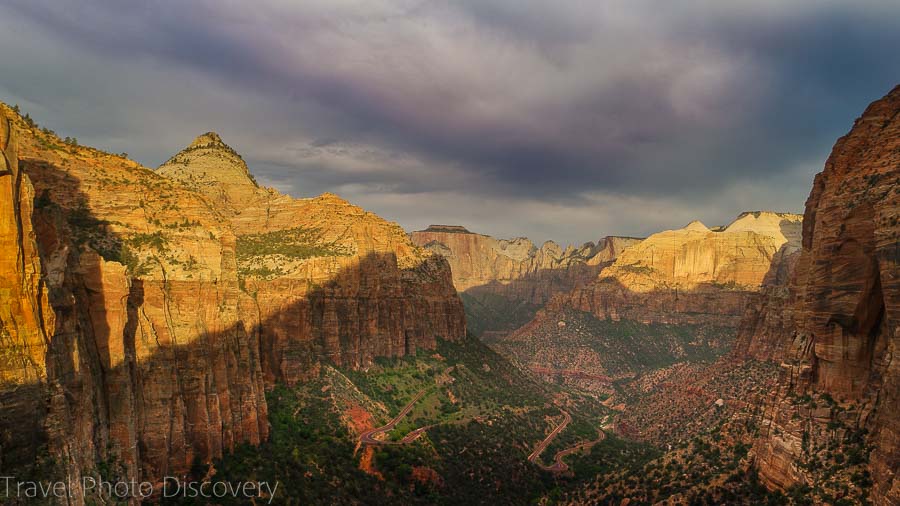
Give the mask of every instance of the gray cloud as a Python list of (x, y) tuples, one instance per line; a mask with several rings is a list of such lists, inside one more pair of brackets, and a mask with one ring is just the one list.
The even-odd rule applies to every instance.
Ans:
[(311, 0), (303, 2), (204, 2), (91, 0), (66, 9), (48, 0), (10, 0), (0, 6), (0, 99), (23, 104), (36, 118), (63, 133), (114, 151), (126, 151), (149, 166), (159, 164), (201, 132), (214, 129), (247, 158), (259, 179), (298, 196), (332, 190), (411, 229), (433, 222), (463, 221), (472, 229), (503, 236), (524, 234), (578, 243), (607, 233), (644, 234), (698, 218), (710, 223), (725, 223), (743, 209), (765, 207), (798, 211), (831, 145), (866, 105), (900, 81), (900, 62), (892, 54), (900, 44), (900, 6), (894, 2), (755, 1), (609, 2), (514, 0)]

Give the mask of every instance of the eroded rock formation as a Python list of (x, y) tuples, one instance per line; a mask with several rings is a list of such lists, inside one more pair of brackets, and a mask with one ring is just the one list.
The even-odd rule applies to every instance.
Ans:
[[(900, 93), (899, 87), (869, 106), (847, 135), (837, 141), (823, 171), (817, 175), (806, 206), (801, 251), (790, 286), (788, 305), (794, 317), (782, 334), (786, 340), (780, 387), (767, 407), (763, 436), (757, 446), (760, 477), (769, 487), (781, 489), (814, 482), (816, 467), (808, 464), (821, 456), (822, 446), (834, 441), (860, 446), (846, 451), (869, 455), (869, 467), (874, 483), (872, 498), (876, 504), (900, 504), (900, 482), (897, 478), (900, 448), (900, 366), (896, 360), (900, 338), (900, 188)], [(779, 304), (772, 304), (772, 311), (781, 312)], [(772, 319), (771, 312), (763, 312), (763, 318)]]
[[(54, 134), (32, 127), (2, 105), (12, 127), (3, 127), (4, 171), (0, 171), (2, 250), (0, 289), (3, 302), (0, 374), (2, 402), (0, 452), (4, 468), (26, 462), (46, 440), (50, 454), (70, 476), (94, 472), (100, 461), (118, 463), (124, 476), (151, 480), (186, 472), (194, 462), (212, 459), (242, 443), (257, 444), (268, 436), (265, 390), (278, 381), (293, 383), (315, 374), (321, 361), (348, 367), (364, 367), (378, 356), (400, 356), (434, 346), (438, 337), (453, 340), (465, 335), (464, 315), (446, 261), (414, 246), (402, 229), (331, 194), (299, 200), (256, 185), (241, 158), (214, 133), (205, 134), (155, 172), (123, 157), (61, 142)], [(5, 436), (16, 424), (29, 424), (40, 434), (20, 453)], [(27, 401), (44, 409), (19, 417), (14, 407)], [(18, 154), (7, 133), (19, 132)]]
[(539, 248), (526, 238), (500, 239), (485, 235), (473, 233), (460, 226), (432, 225), (428, 229), (410, 233), (414, 242), (446, 258), (450, 264), (454, 283), (458, 291), (474, 293), (493, 293), (511, 299), (538, 305), (546, 303), (554, 294), (569, 291), (579, 284), (593, 279), (603, 266), (614, 260), (621, 251), (641, 240), (625, 237), (605, 237), (596, 244), (589, 242), (579, 247), (570, 246), (564, 249), (552, 241), (547, 241)]

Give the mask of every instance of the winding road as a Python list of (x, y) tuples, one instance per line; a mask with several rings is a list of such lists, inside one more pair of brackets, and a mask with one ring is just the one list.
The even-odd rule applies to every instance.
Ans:
[(598, 439), (582, 443), (562, 450), (556, 453), (554, 457), (554, 463), (550, 465), (545, 465), (538, 460), (541, 454), (558, 434), (571, 422), (572, 418), (566, 411), (560, 410), (564, 416), (563, 422), (558, 426), (543, 440), (536, 446), (534, 450), (528, 457), (528, 461), (547, 471), (560, 473), (565, 472), (569, 469), (568, 465), (564, 463), (562, 459), (567, 456), (591, 447), (597, 443), (605, 439), (605, 434), (602, 430), (598, 431)]
[(560, 410), (564, 416), (564, 420), (543, 440), (537, 445), (532, 453), (528, 457), (528, 461), (533, 463), (546, 470), (554, 470), (555, 464), (551, 466), (545, 466), (538, 461), (540, 455), (552, 441), (572, 420), (571, 416), (565, 410)]
[(426, 389), (418, 392), (408, 404), (389, 422), (385, 425), (363, 432), (359, 437), (359, 443), (362, 445), (394, 445), (405, 444), (413, 441), (419, 437), (428, 429), (428, 426), (419, 428), (412, 431), (399, 441), (388, 441), (375, 439), (375, 436), (393, 430), (402, 418), (410, 412), (414, 405), (426, 393)]
[(590, 448), (596, 444), (604, 440), (606, 436), (603, 431), (598, 431), (598, 438), (595, 440), (582, 443), (560, 451), (555, 456), (553, 466), (541, 466), (543, 469), (556, 472), (564, 472), (569, 469), (568, 465), (563, 462), (562, 459), (567, 456)]

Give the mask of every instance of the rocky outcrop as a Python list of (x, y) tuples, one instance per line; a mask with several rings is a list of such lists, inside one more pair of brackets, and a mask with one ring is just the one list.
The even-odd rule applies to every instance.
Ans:
[(240, 213), (245, 206), (256, 204), (259, 198), (259, 187), (241, 156), (229, 146), (225, 144), (216, 132), (208, 132), (199, 136), (186, 148), (171, 158), (157, 169), (157, 173), (180, 182), (185, 186), (207, 197), (223, 211), (230, 213)]
[[(208, 461), (243, 443), (257, 444), (268, 436), (265, 390), (277, 382), (298, 382), (316, 374), (320, 363), (364, 368), (378, 356), (400, 356), (434, 346), (437, 338), (458, 339), (466, 332), (462, 305), (452, 285), (447, 262), (415, 247), (401, 228), (330, 194), (299, 200), (256, 185), (240, 157), (213, 132), (200, 137), (156, 172), (119, 156), (61, 142), (53, 133), (33, 128), (3, 106), (20, 136), (17, 167), (34, 183), (35, 209), (29, 218), (32, 196), (25, 183), (3, 173), (0, 181), (17, 189), (10, 207), (4, 199), (0, 217), (23, 223), (17, 234), (3, 234), (0, 246), (18, 252), (16, 264), (0, 263), (0, 280), (3, 299), (28, 306), (12, 306), (13, 319), (4, 314), (1, 351), (3, 380), (19, 378), (35, 391), (25, 396), (46, 412), (46, 417), (11, 418), (5, 393), (1, 422), (36, 426), (51, 455), (70, 476), (94, 472), (99, 462), (116, 462), (123, 476), (153, 480), (187, 471), (195, 461)], [(31, 462), (0, 440), (3, 468)], [(37, 363), (27, 373), (6, 364)]]
[(768, 286), (762, 288), (760, 293), (748, 297), (747, 306), (741, 319), (733, 354), (737, 359), (745, 359), (750, 358), (762, 361), (780, 361), (783, 354), (784, 345), (793, 331), (793, 320), (794, 316), (790, 302), (790, 294), (787, 286)]
[(619, 253), (629, 246), (638, 243), (640, 239), (621, 237), (605, 237), (596, 244), (589, 242), (579, 247), (570, 246), (564, 249), (552, 241), (547, 241), (539, 248), (526, 238), (498, 239), (485, 235), (472, 233), (460, 226), (432, 225), (428, 229), (411, 233), (412, 241), (447, 259), (451, 267), (454, 284), (459, 292), (480, 293), (491, 293), (515, 300), (538, 305), (546, 303), (554, 294), (569, 291), (579, 284), (593, 279), (603, 266), (614, 260)]
[(793, 323), (785, 334), (783, 370), (779, 389), (774, 393), (765, 413), (764, 435), (757, 444), (759, 475), (768, 487), (784, 489), (797, 484), (815, 484), (820, 477), (811, 461), (819, 461), (829, 440), (860, 446), (842, 452), (864, 461), (865, 454), (874, 484), (871, 499), (876, 504), (900, 504), (900, 482), (897, 478), (900, 449), (900, 369), (897, 361), (900, 321), (900, 163), (900, 86), (886, 96), (870, 105), (849, 133), (837, 142), (822, 172), (816, 176), (806, 207), (800, 256), (790, 286)]
[(782, 278), (791, 254), (798, 248), (801, 220), (799, 215), (768, 212), (742, 213), (732, 224), (714, 232), (696, 220), (682, 229), (660, 232), (624, 250), (610, 266), (603, 268), (595, 282), (579, 288), (553, 302), (557, 306), (565, 306), (589, 312), (601, 318), (626, 319), (646, 322), (708, 324), (737, 327), (749, 297), (763, 286)]

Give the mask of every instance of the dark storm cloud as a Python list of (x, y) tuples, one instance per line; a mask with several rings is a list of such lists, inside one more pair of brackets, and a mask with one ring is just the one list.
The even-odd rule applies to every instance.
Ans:
[(864, 106), (900, 81), (900, 60), (893, 54), (900, 45), (900, 3), (870, 1), (845, 5), (835, 2), (609, 2), (510, 0), (415, 1), (411, 0), (312, 0), (304, 2), (131, 2), (96, 0), (61, 6), (48, 0), (11, 0), (0, 6), (0, 44), (9, 49), (0, 55), (0, 92), (38, 108), (51, 126), (60, 125), (81, 139), (128, 151), (147, 164), (158, 164), (201, 131), (216, 129), (248, 159), (264, 181), (297, 195), (333, 190), (412, 229), (434, 221), (460, 220), (478, 230), (501, 235), (532, 235), (580, 242), (607, 233), (644, 234), (697, 217), (714, 224), (725, 222), (744, 207), (800, 210), (811, 182), (836, 137), (844, 133)]

